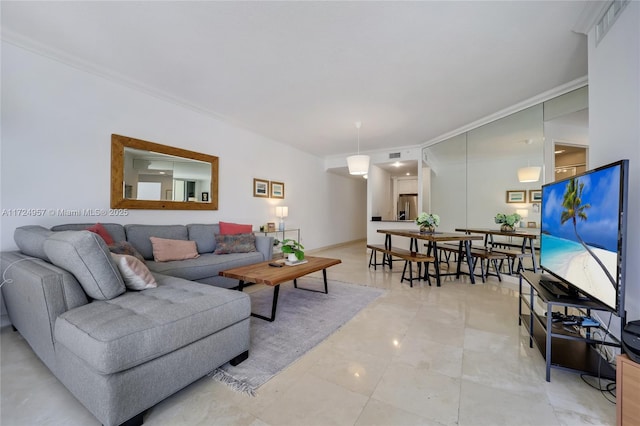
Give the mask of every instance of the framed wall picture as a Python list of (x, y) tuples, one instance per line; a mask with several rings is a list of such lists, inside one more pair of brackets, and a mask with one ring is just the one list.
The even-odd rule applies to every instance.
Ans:
[(202, 192), (201, 195), (201, 201), (204, 202), (209, 202), (209, 193), (207, 192)]
[(526, 203), (526, 190), (510, 190), (506, 191), (506, 202), (509, 203)]
[(540, 190), (529, 190), (529, 203), (540, 203), (542, 199), (542, 191)]
[(282, 182), (271, 181), (270, 184), (270, 197), (273, 198), (278, 198), (282, 199), (285, 198), (284, 194), (284, 183)]
[(269, 196), (269, 181), (261, 179), (258, 179), (254, 178), (253, 181), (253, 196), (255, 197), (259, 197), (268, 198)]

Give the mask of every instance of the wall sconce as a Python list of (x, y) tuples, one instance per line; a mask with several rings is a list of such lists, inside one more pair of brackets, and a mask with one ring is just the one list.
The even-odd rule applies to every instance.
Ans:
[(280, 217), (279, 227), (279, 231), (284, 231), (285, 229), (284, 217), (288, 217), (288, 207), (286, 206), (277, 206), (276, 209), (276, 216)]

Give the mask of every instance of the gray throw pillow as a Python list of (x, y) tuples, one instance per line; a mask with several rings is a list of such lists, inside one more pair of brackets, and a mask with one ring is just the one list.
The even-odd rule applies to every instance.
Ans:
[(63, 231), (54, 233), (44, 243), (44, 250), (53, 264), (69, 271), (75, 276), (88, 296), (97, 300), (109, 300), (125, 292), (125, 286), (121, 275), (104, 241), (100, 236), (89, 231)]

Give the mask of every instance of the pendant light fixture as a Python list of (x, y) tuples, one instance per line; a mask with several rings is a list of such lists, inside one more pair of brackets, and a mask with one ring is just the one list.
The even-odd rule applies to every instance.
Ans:
[(541, 167), (537, 166), (529, 166), (527, 167), (523, 167), (518, 169), (517, 173), (519, 182), (523, 183), (528, 182), (536, 182), (540, 179)]
[[(527, 167), (522, 167), (517, 170), (518, 179), (520, 183), (533, 182), (537, 182), (540, 178), (542, 167), (538, 166), (531, 166), (528, 162)], [(534, 139), (531, 138), (524, 141), (524, 145), (531, 145), (534, 143)]]
[(355, 125), (357, 129), (357, 143), (358, 141), (357, 149), (358, 147), (357, 155), (354, 155), (347, 157), (348, 168), (351, 175), (366, 175), (368, 172), (370, 157), (367, 155), (360, 155), (360, 145), (359, 145), (361, 122), (356, 122)]

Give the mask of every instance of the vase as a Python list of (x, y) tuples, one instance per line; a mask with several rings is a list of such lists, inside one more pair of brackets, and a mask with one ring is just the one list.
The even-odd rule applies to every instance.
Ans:
[(502, 224), (500, 229), (504, 232), (512, 232), (514, 231), (514, 227), (505, 223), (506, 224)]
[(434, 226), (422, 225), (420, 227), (420, 232), (423, 233), (433, 233), (435, 230)]

